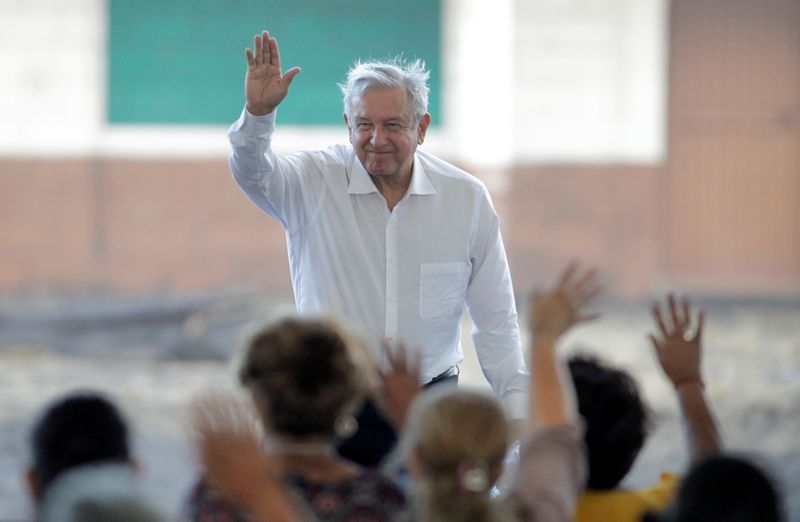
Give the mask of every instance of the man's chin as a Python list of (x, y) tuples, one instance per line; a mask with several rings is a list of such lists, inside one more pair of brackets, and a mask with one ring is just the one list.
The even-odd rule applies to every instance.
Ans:
[(369, 165), (365, 167), (369, 174), (373, 176), (380, 177), (390, 176), (396, 172), (396, 169), (392, 169), (387, 166), (383, 165)]

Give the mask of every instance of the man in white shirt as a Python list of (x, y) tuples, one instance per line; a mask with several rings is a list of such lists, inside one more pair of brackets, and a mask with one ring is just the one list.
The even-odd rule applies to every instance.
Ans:
[(246, 108), (228, 133), (232, 148), (230, 164), (234, 179), (253, 202), (285, 227), (293, 288), (299, 313), (332, 313), (370, 342), (378, 355), (380, 339), (401, 340), (410, 346), (422, 346), (422, 385), (452, 374), (463, 358), (459, 337), (461, 313), (465, 302), (474, 324), (473, 339), (482, 370), (512, 419), (524, 416), (528, 377), (520, 347), (516, 310), (510, 276), (496, 213), (487, 190), (479, 180), (440, 159), (417, 149), (423, 142), (429, 125), (427, 73), (422, 63), (359, 63), (351, 69), (342, 87), (345, 119), (351, 145), (279, 156), (270, 149), (276, 110), (300, 69), (295, 67), (282, 74), (277, 41), (266, 32), (255, 36), (254, 51), (247, 49)]

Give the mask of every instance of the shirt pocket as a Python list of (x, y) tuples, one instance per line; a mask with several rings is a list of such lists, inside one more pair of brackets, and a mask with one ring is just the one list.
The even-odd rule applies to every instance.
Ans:
[(462, 262), (452, 262), (448, 263), (421, 263), (420, 268), (420, 317), (424, 320), (429, 320), (458, 315), (461, 310), (466, 294), (469, 272), (468, 266)]

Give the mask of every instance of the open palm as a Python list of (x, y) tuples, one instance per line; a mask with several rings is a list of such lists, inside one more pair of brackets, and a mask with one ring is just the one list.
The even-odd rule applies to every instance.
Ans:
[(293, 79), (300, 71), (300, 67), (294, 67), (282, 75), (281, 68), (280, 55), (276, 39), (272, 37), (266, 31), (254, 37), (254, 51), (246, 48), (246, 56), (248, 64), (245, 86), (245, 91), (248, 110), (255, 115), (263, 115), (271, 113), (281, 102), (285, 97)]

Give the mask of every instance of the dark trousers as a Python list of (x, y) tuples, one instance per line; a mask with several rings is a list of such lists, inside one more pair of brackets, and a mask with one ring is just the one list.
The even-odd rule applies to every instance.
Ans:
[[(396, 445), (398, 437), (396, 430), (370, 398), (367, 398), (361, 410), (356, 416), (358, 423), (358, 429), (353, 436), (341, 442), (338, 447), (338, 453), (343, 457), (365, 467), (373, 467), (378, 466)], [(454, 385), (458, 384), (458, 373), (448, 374), (442, 374), (423, 386), (425, 389), (446, 383)]]

